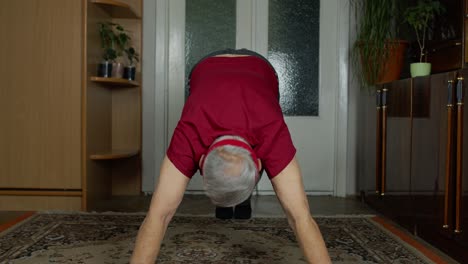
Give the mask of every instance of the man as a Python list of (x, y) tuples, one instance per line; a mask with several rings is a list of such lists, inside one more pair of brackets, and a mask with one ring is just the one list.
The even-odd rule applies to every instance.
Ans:
[(219, 51), (204, 58), (195, 66), (189, 78), (190, 93), (183, 110), (181, 118), (175, 130), (161, 169), (158, 185), (152, 199), (149, 211), (139, 231), (131, 263), (155, 263), (165, 232), (181, 201), (190, 179), (199, 168), (203, 176), (204, 188), (207, 195), (217, 207), (228, 208), (244, 203), (248, 200), (264, 168), (268, 175), (306, 259), (310, 263), (330, 263), (326, 247), (317, 225), (310, 214), (308, 202), (304, 190), (300, 169), (295, 157), (295, 150), (279, 104), (278, 80), (273, 67), (259, 54), (244, 49)]

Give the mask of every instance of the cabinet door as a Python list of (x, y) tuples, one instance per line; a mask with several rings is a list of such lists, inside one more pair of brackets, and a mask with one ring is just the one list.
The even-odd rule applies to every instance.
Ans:
[(383, 176), (385, 186), (384, 189), (383, 203), (387, 216), (408, 229), (411, 230), (413, 226), (413, 221), (411, 214), (410, 164), (411, 160), (411, 103), (412, 79), (405, 79), (390, 84), (386, 86), (388, 95), (387, 105), (387, 109), (383, 114), (386, 119), (383, 124), (384, 128), (383, 143), (384, 159), (383, 168), (386, 175)]
[(0, 137), (0, 188), (15, 189), (59, 189), (81, 189), (81, 124), (82, 30), (82, 1), (43, 0), (39, 1), (20, 0), (22, 1), (1, 1), (0, 24), (4, 32), (8, 32), (8, 38), (0, 43), (0, 56), (2, 60), (0, 68), (0, 78), (3, 82), (0, 86), (0, 118), (1, 122)]
[(376, 132), (376, 137), (381, 137), (380, 142), (371, 138), (365, 141), (368, 144), (373, 144), (375, 151), (373, 154), (376, 161), (374, 177), (367, 177), (373, 180), (376, 186), (373, 193), (369, 191), (365, 198), (367, 203), (372, 207), (381, 213), (409, 229), (412, 229), (412, 221), (410, 215), (411, 208), (410, 203), (410, 170), (411, 128), (410, 108), (411, 106), (411, 79), (406, 79), (386, 84), (380, 87), (382, 91), (382, 107), (380, 111), (376, 111), (376, 123), (381, 122), (381, 133)]
[[(468, 249), (464, 241), (463, 232), (459, 234), (455, 233), (457, 218), (462, 221), (459, 229), (463, 230), (463, 225), (466, 225), (466, 212), (457, 217), (456, 187), (459, 185), (456, 180), (457, 160), (457, 145), (459, 145), (457, 137), (457, 120), (460, 115), (457, 114), (457, 106), (455, 98), (457, 83), (455, 73), (432, 75), (430, 81), (430, 93), (428, 99), (421, 97), (414, 98), (414, 100), (425, 101), (430, 108), (429, 116), (413, 119), (412, 180), (413, 208), (415, 215), (417, 235), (440, 249), (457, 260), (468, 260)], [(460, 165), (468, 162), (464, 160)]]
[(466, 104), (467, 100), (466, 94), (468, 83), (468, 70), (461, 70), (458, 75), (463, 79), (459, 80), (462, 84), (457, 87), (456, 95), (457, 109), (457, 120), (456, 143), (456, 157), (457, 165), (455, 169), (455, 176), (456, 180), (455, 189), (455, 230), (460, 231), (455, 233), (455, 239), (459, 244), (462, 249), (460, 253), (460, 259), (464, 258), (466, 261), (468, 258), (468, 179), (468, 112)]
[[(411, 186), (413, 198), (413, 210), (417, 226), (417, 233), (424, 238), (430, 238), (437, 234), (442, 236), (446, 233), (442, 227), (452, 220), (450, 209), (445, 206), (445, 198), (450, 185), (449, 179), (452, 172), (452, 164), (450, 160), (453, 153), (453, 139), (454, 117), (453, 104), (449, 104), (449, 92), (452, 99), (456, 83), (455, 74), (437, 74), (427, 78), (415, 79), (413, 89), (414, 115), (412, 133), (412, 164), (411, 171), (412, 179)], [(447, 206), (452, 205), (452, 197), (447, 196)]]
[(377, 112), (381, 110), (377, 104), (376, 97), (380, 97), (381, 87), (377, 90), (369, 91), (363, 91), (360, 98), (360, 112), (358, 140), (361, 144), (358, 145), (359, 153), (358, 169), (359, 173), (358, 184), (362, 197), (367, 198), (376, 195), (376, 178), (378, 173), (376, 164), (381, 162), (377, 155), (379, 151), (377, 145), (379, 140), (377, 140), (378, 127), (377, 123)]

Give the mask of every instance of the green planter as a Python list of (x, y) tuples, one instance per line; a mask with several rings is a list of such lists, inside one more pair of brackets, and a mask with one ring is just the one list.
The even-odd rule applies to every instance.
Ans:
[(410, 69), (411, 77), (425, 76), (430, 75), (431, 71), (431, 63), (413, 63), (410, 65)]

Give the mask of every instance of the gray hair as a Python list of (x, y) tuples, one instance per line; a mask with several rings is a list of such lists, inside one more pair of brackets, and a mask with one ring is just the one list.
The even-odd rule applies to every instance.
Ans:
[[(248, 199), (255, 187), (257, 170), (255, 163), (250, 155), (249, 151), (237, 146), (225, 145), (214, 149), (205, 157), (205, 161), (203, 167), (203, 180), (205, 193), (211, 200), (213, 204), (223, 207), (231, 207), (239, 204)], [(228, 137), (246, 142), (241, 138), (233, 136)], [(227, 139), (223, 137), (216, 140), (214, 143), (222, 139)]]

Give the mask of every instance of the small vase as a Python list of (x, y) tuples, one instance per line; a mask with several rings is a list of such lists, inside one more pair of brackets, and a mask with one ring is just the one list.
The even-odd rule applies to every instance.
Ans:
[(98, 77), (111, 77), (112, 73), (112, 65), (111, 61), (103, 61), (98, 64), (98, 68), (97, 73)]
[(122, 78), (123, 76), (124, 68), (124, 64), (119, 62), (114, 62), (112, 65), (112, 77), (117, 78)]
[(123, 77), (128, 80), (132, 81), (135, 80), (136, 71), (136, 67), (134, 66), (128, 66), (124, 68), (124, 73)]
[(425, 76), (430, 75), (431, 71), (431, 63), (414, 63), (410, 64), (410, 69), (411, 77)]

